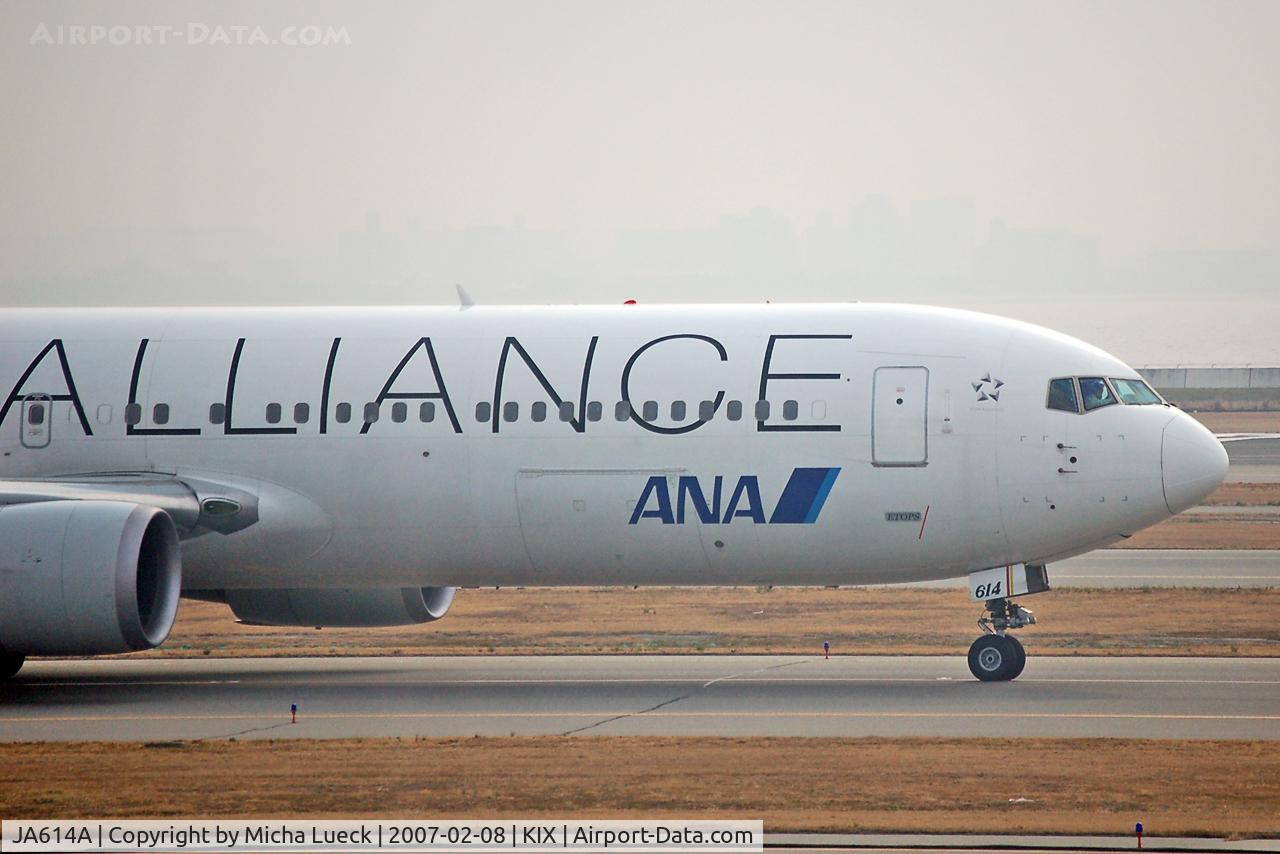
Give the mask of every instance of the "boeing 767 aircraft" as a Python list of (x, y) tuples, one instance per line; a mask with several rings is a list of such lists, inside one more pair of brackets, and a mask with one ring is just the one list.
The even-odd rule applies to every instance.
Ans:
[(865, 585), (968, 576), (984, 630), (969, 652), (969, 667), (981, 681), (1012, 680), (1022, 671), (1027, 654), (1011, 632), (1035, 619), (1015, 598), (1049, 589), (1047, 564), (1116, 542), (1200, 502), (1226, 476), (1227, 454), (1211, 433), (1157, 396), (1126, 364), (1078, 340), (1024, 323), (962, 311), (870, 304), (716, 306), (472, 307), (457, 308), (37, 309), (0, 311), (0, 628), (0, 677), (13, 677), (28, 656), (105, 654), (150, 648), (166, 640), (181, 596), (225, 602), (246, 623), (301, 626), (381, 626), (427, 622), (445, 615), (459, 586), (497, 585)]

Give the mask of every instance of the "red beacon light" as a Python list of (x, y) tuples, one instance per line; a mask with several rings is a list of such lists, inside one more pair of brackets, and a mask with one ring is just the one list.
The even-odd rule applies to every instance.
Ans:
[(631, 306), (638, 304), (637, 300), (633, 299), (628, 299), (624, 301), (624, 305)]

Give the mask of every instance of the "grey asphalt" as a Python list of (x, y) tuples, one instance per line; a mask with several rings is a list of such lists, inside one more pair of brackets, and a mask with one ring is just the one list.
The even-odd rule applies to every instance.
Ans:
[(1271, 434), (1255, 434), (1259, 437), (1224, 442), (1231, 464), (1266, 465), (1280, 467), (1280, 436), (1275, 436)]
[[(1112, 549), (1096, 551), (1076, 558), (1049, 564), (1049, 574), (1051, 587), (1091, 587), (1114, 588), (1152, 587), (1204, 587), (1219, 588), (1280, 586), (1280, 550), (1134, 550)], [(934, 582), (910, 583), (902, 586), (919, 587), (965, 587), (968, 579), (961, 578)], [(1034, 611), (1034, 598), (1029, 603)]]
[[(1014, 683), (984, 684), (973, 680), (962, 657), (864, 657), (726, 656), (476, 657), (34, 661), (0, 693), (0, 739), (154, 741), (242, 738), (507, 735), (511, 734), (797, 736), (1057, 736), (1258, 739), (1280, 740), (1280, 659), (1090, 658), (1035, 656), (1033, 643), (1025, 674)], [(292, 702), (299, 706), (298, 724), (288, 722)]]
[(1239, 441), (1229, 441), (1224, 443), (1230, 462), (1229, 472), (1227, 478), (1227, 482), (1273, 482), (1280, 481), (1280, 438), (1261, 438)]

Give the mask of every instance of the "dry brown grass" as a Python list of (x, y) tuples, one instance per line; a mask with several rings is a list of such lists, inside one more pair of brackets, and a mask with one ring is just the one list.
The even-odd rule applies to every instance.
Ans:
[(1127, 833), (1139, 819), (1151, 835), (1262, 835), (1280, 833), (1280, 753), (1272, 742), (1087, 739), (1017, 739), (609, 738), (536, 737), (413, 740), (287, 741), (202, 744), (160, 749), (132, 744), (0, 744), (0, 814), (24, 818), (218, 816), (525, 818), (763, 818), (767, 831)]
[(1225, 483), (1202, 503), (1207, 506), (1253, 506), (1257, 507), (1280, 506), (1280, 483)]
[[(976, 633), (980, 607), (970, 602), (965, 589), (659, 588), (507, 588), (462, 590), (451, 613), (441, 623), (390, 629), (298, 629), (237, 625), (225, 606), (185, 601), (170, 641), (146, 656), (216, 656), (548, 654), (653, 653), (814, 653), (828, 639), (836, 653), (885, 654), (964, 654)], [(1042, 621), (1020, 635), (1037, 654), (1280, 655), (1280, 589), (1206, 590), (1169, 589), (1107, 590), (1063, 588), (1025, 600)]]
[(1185, 513), (1142, 531), (1113, 547), (1135, 549), (1280, 549), (1280, 483), (1225, 483), (1204, 501), (1205, 506), (1232, 506), (1257, 508), (1256, 512), (1234, 513), (1229, 516)]
[(1189, 514), (1177, 516), (1138, 533), (1113, 547), (1132, 549), (1280, 549), (1280, 514), (1262, 509), (1257, 514), (1233, 515), (1228, 518)]

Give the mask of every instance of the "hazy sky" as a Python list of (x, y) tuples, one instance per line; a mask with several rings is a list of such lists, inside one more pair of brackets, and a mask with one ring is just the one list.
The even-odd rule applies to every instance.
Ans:
[[(712, 232), (773, 229), (776, 247), (761, 255), (765, 269), (808, 287), (773, 296), (845, 299), (837, 283), (858, 259), (832, 262), (815, 274), (820, 231), (830, 224), (838, 244), (863, 225), (852, 209), (882, 196), (908, 238), (860, 280), (858, 298), (893, 298), (873, 283), (935, 277), (983, 286), (992, 266), (1029, 281), (1066, 251), (1075, 275), (1157, 286), (1160, 266), (1205, 268), (1182, 287), (1212, 283), (1215, 297), (1274, 291), (1280, 250), (1280, 2), (900, 2), (884, 2), (32, 3), (0, 5), (0, 302), (78, 301), (93, 278), (114, 275), (123, 285), (97, 300), (204, 302), (218, 276), (257, 281), (256, 299), (274, 301), (353, 301), (351, 287), (366, 288), (374, 301), (402, 301), (406, 262), (433, 286), (456, 276), (482, 283), (492, 299), (590, 299), (592, 277), (624, 278), (636, 295), (662, 297), (673, 275), (686, 296), (725, 300), (736, 268), (694, 263), (645, 275), (633, 258), (645, 246), (714, 239)], [(408, 234), (409, 254), (394, 271), (366, 245), (367, 268), (347, 259), (337, 280), (330, 262), (309, 267), (306, 257), (350, 234)], [(341, 30), (343, 43), (324, 47), (218, 43), (217, 29), (245, 25), (274, 40), (305, 24)], [(495, 269), (491, 254), (511, 243), (455, 240), (457, 233), (488, 226), (518, 231), (537, 268)], [(113, 28), (123, 44), (70, 44), (73, 26)], [(168, 45), (142, 44), (136, 28), (172, 26)], [(956, 241), (969, 247), (939, 267), (929, 255)], [(920, 287), (910, 296), (958, 301), (966, 295)], [(930, 203), (960, 201), (946, 210), (929, 226)], [(411, 301), (443, 301), (451, 295), (438, 288)]]

